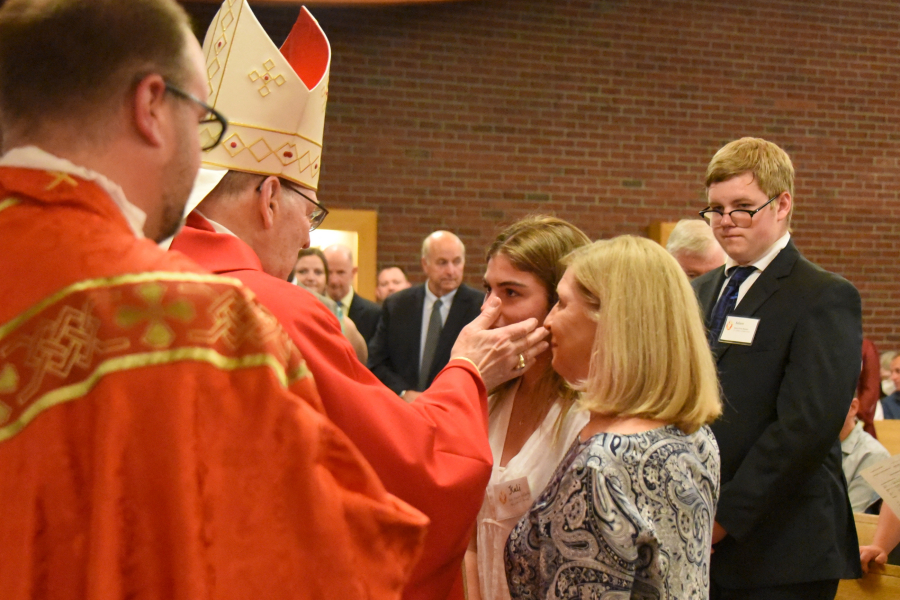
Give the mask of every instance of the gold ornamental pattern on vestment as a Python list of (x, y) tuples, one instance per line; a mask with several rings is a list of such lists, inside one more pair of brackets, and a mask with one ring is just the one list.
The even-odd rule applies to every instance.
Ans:
[(118, 372), (185, 361), (204, 362), (224, 370), (265, 367), (271, 370), (284, 387), (311, 375), (299, 353), (273, 315), (253, 300), (253, 294), (234, 279), (214, 275), (154, 272), (80, 281), (46, 298), (0, 327), (0, 442), (15, 435), (44, 410), (85, 396), (107, 375)]

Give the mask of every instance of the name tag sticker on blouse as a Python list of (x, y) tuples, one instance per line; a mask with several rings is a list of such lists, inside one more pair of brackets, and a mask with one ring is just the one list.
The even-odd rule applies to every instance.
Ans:
[(746, 345), (751, 345), (755, 335), (760, 319), (730, 315), (726, 318), (719, 341), (727, 343)]
[(491, 492), (497, 511), (497, 518), (500, 520), (521, 516), (532, 505), (532, 498), (528, 482), (526, 476), (516, 479), (495, 484), (491, 488)]

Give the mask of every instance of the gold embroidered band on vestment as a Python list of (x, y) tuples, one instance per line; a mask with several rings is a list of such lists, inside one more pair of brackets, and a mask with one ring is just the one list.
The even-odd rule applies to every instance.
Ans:
[(226, 371), (263, 367), (269, 369), (284, 387), (311, 375), (299, 353), (273, 315), (254, 302), (251, 293), (234, 279), (204, 274), (155, 272), (81, 281), (51, 295), (0, 327), (0, 442), (13, 436), (46, 409), (84, 396), (106, 376), (116, 372), (189, 361), (206, 363)]

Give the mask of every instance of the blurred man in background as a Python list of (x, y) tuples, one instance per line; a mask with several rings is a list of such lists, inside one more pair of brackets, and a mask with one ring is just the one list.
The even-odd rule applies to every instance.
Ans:
[(725, 253), (715, 238), (710, 227), (704, 220), (696, 219), (681, 219), (671, 231), (665, 248), (676, 260), (685, 272), (689, 279), (693, 280), (711, 270), (721, 266), (725, 263)]
[(389, 296), (398, 291), (409, 288), (411, 285), (404, 270), (398, 266), (390, 266), (384, 268), (379, 272), (377, 278), (376, 299), (380, 304)]

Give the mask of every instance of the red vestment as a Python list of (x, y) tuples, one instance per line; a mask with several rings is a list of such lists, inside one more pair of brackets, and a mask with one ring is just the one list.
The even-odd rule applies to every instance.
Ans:
[(185, 258), (135, 238), (120, 210), (98, 185), (60, 172), (3, 167), (0, 171), (0, 345), (0, 596), (4, 600), (91, 600), (134, 599), (221, 600), (320, 598), (399, 598), (421, 548), (426, 518), (388, 493), (353, 444), (327, 419), (305, 362), (277, 322), (238, 281), (206, 273)]
[(238, 278), (256, 293), (261, 303), (274, 313), (302, 353), (314, 377), (329, 417), (349, 436), (373, 466), (387, 489), (423, 512), (431, 519), (425, 550), (404, 594), (405, 600), (444, 600), (459, 574), (471, 529), (480, 507), (491, 470), (492, 458), (487, 436), (486, 390), (474, 367), (465, 360), (452, 360), (425, 393), (409, 405), (381, 383), (358, 359), (341, 332), (336, 318), (308, 291), (264, 273), (258, 257), (248, 245), (235, 236), (219, 233), (196, 211), (189, 216), (187, 224), (170, 248), (183, 252), (209, 270)]

